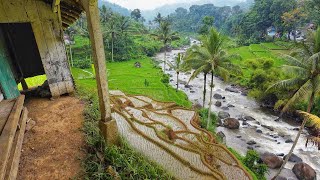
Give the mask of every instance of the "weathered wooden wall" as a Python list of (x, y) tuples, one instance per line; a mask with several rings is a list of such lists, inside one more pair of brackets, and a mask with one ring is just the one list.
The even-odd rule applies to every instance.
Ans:
[(31, 22), (32, 27), (39, 50), (42, 61), (43, 66), (47, 77), (51, 92), (53, 96), (58, 96), (66, 93), (70, 93), (74, 91), (74, 85), (72, 79), (72, 77), (68, 63), (67, 58), (65, 47), (63, 41), (62, 33), (61, 24), (58, 13), (54, 13), (51, 5), (44, 2), (40, 0), (0, 0), (0, 23), (8, 23)]

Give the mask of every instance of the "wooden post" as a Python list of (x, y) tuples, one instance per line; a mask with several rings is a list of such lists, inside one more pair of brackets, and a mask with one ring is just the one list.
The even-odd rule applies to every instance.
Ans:
[(21, 80), (21, 83), (23, 90), (28, 90), (29, 89), (27, 83), (24, 78)]
[(99, 13), (98, 4), (97, 0), (82, 0), (83, 5), (86, 11), (87, 15), (89, 34), (91, 43), (93, 59), (95, 70), (96, 79), (99, 98), (99, 104), (101, 115), (101, 120), (99, 124), (101, 132), (105, 139), (107, 145), (113, 145), (118, 143), (118, 130), (117, 126), (116, 121), (112, 119), (111, 114), (110, 99), (109, 95), (106, 68), (104, 47), (102, 34), (100, 26), (100, 20)]

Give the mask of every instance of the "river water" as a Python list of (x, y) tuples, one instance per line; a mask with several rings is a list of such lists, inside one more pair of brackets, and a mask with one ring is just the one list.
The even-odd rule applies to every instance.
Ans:
[[(222, 127), (217, 127), (216, 132), (222, 131), (226, 136), (226, 145), (237, 150), (240, 154), (245, 155), (249, 146), (247, 142), (251, 140), (255, 141), (257, 143), (249, 148), (253, 148), (260, 153), (269, 152), (276, 154), (287, 154), (292, 146), (292, 143), (285, 143), (286, 140), (290, 139), (294, 140), (298, 131), (293, 129), (299, 127), (283, 121), (278, 122), (274, 121), (279, 118), (273, 115), (269, 112), (263, 110), (258, 102), (242, 94), (240, 89), (238, 93), (226, 91), (226, 88), (231, 87), (231, 84), (224, 82), (220, 78), (214, 77), (214, 85), (215, 85), (213, 94), (219, 94), (226, 98), (221, 100), (217, 100), (213, 98), (213, 104), (211, 110), (217, 113), (221, 111), (228, 112), (232, 118), (238, 118), (246, 116), (251, 116), (256, 120), (250, 121), (246, 121), (249, 125), (242, 125), (243, 121), (240, 121), (240, 130), (232, 130)], [(294, 151), (295, 154), (300, 157), (303, 161), (313, 167), (317, 172), (318, 180), (320, 177), (320, 151), (318, 151), (316, 147), (305, 147), (306, 137), (306, 131), (301, 136), (299, 141)], [(200, 75), (188, 84), (192, 86), (191, 88), (185, 87), (185, 83), (190, 79), (190, 73), (180, 73), (179, 82), (180, 89), (186, 93), (190, 101), (198, 104), (202, 104), (204, 77)], [(187, 50), (186, 49), (174, 50), (167, 53), (167, 61), (173, 62), (178, 53), (183, 53)], [(167, 66), (166, 69), (166, 73), (173, 77), (170, 78), (170, 84), (174, 87), (176, 87), (176, 73)], [(210, 94), (210, 90), (209, 81), (211, 78), (210, 74), (207, 78), (207, 89), (206, 106), (207, 108)], [(164, 53), (159, 53), (155, 58), (160, 61), (164, 59)], [(294, 163), (288, 162), (285, 168), (292, 169)], [(222, 106), (218, 107), (214, 105), (216, 101), (222, 101)], [(268, 179), (277, 171), (270, 169)], [(163, 63), (159, 65), (163, 68)], [(228, 110), (225, 108), (229, 106)]]

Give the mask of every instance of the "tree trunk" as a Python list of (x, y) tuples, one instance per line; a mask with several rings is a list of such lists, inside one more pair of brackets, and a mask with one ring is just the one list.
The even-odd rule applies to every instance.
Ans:
[(204, 81), (203, 94), (203, 108), (205, 108), (206, 94), (206, 85), (207, 73), (204, 73)]
[(70, 59), (71, 63), (71, 67), (75, 66), (73, 64), (72, 48), (70, 43), (69, 47)]
[(164, 52), (164, 58), (163, 67), (164, 75), (166, 72), (166, 68), (165, 70), (166, 66), (166, 48)]
[(111, 37), (112, 41), (112, 48), (111, 46), (112, 50), (112, 62), (114, 62), (114, 35), (112, 32), (112, 39)]
[(214, 76), (212, 71), (211, 79), (210, 91), (210, 95), (209, 106), (208, 113), (207, 128), (208, 129), (209, 129), (211, 122), (211, 111), (212, 101), (213, 87), (214, 86), (213, 83), (213, 76)]
[(289, 42), (291, 40), (290, 36), (291, 32), (289, 29), (288, 33), (288, 37), (287, 35)]
[[(272, 179), (273, 180), (274, 180), (279, 176), (281, 172), (284, 168), (292, 154), (294, 150), (294, 149), (296, 146), (302, 132), (307, 121), (308, 120), (304, 119), (300, 127), (299, 131), (291, 148), (287, 156), (286, 157), (284, 162), (281, 167), (277, 173)], [(310, 98), (310, 100), (308, 106), (307, 112), (310, 113), (314, 102), (315, 93), (313, 92)]]
[(178, 92), (179, 86), (179, 72), (177, 72), (177, 83), (176, 92)]

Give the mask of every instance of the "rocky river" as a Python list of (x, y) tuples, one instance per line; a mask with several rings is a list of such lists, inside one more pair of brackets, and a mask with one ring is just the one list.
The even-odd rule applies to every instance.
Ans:
[[(267, 152), (274, 153), (280, 158), (281, 158), (288, 153), (293, 143), (292, 143), (298, 131), (298, 125), (292, 125), (283, 120), (275, 121), (278, 117), (262, 109), (259, 103), (249, 97), (239, 89), (232, 85), (223, 81), (219, 77), (214, 77), (214, 86), (212, 111), (219, 115), (222, 119), (230, 116), (240, 121), (240, 129), (229, 129), (221, 126), (216, 129), (217, 132), (223, 132), (226, 137), (226, 145), (237, 150), (240, 154), (245, 155), (248, 149), (253, 149), (261, 154)], [(320, 151), (318, 151), (316, 147), (309, 146), (305, 148), (306, 136), (306, 131), (301, 136), (301, 137), (293, 153), (298, 156), (296, 161), (300, 161), (299, 156), (302, 161), (308, 164), (316, 170), (318, 180), (320, 177)], [(191, 73), (180, 73), (179, 80), (180, 89), (186, 93), (190, 101), (191, 101), (195, 104), (202, 104), (203, 88), (204, 78), (201, 74), (187, 85)], [(286, 166), (287, 170), (285, 170), (283, 176), (289, 179), (297, 179), (291, 170), (295, 163), (293, 162), (288, 162)], [(178, 53), (183, 53), (187, 50), (185, 48), (178, 50), (172, 50), (171, 52), (167, 52), (167, 61), (173, 62)], [(167, 66), (165, 71), (171, 76), (170, 83), (173, 87), (176, 87), (176, 73)], [(209, 81), (211, 77), (207, 76), (207, 90), (206, 105), (208, 106), (210, 91)], [(277, 169), (269, 169), (268, 180), (276, 173)], [(155, 58), (160, 61), (164, 59), (164, 53), (159, 53)], [(160, 64), (162, 68), (164, 65)]]

